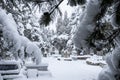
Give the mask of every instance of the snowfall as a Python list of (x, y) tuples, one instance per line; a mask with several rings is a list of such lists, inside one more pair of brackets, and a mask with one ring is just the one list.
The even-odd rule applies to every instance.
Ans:
[(86, 61), (84, 60), (77, 60), (71, 61), (57, 60), (57, 58), (53, 57), (47, 57), (49, 58), (44, 58), (42, 59), (42, 63), (48, 63), (49, 67), (48, 68), (48, 73), (45, 74), (37, 77), (35, 76), (34, 75), (38, 72), (35, 70), (30, 70), (29, 73), (30, 77), (28, 78), (27, 78), (24, 76), (23, 76), (19, 78), (13, 80), (97, 80), (97, 78), (99, 74), (102, 69), (100, 66), (95, 66), (86, 64)]

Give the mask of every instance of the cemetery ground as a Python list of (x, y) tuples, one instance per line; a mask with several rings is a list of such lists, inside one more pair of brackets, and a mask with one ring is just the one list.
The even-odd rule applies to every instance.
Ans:
[(21, 75), (23, 76), (20, 78), (14, 79), (15, 80), (97, 80), (97, 78), (99, 74), (102, 69), (100, 66), (92, 65), (88, 65), (86, 62), (86, 60), (77, 60), (67, 61), (61, 60), (57, 60), (57, 58), (53, 57), (46, 57), (48, 58), (43, 58), (42, 61), (42, 63), (48, 63), (48, 69), (49, 73), (47, 74), (40, 75), (36, 77), (35, 74), (38, 72), (34, 69), (30, 70), (29, 73), (30, 77), (27, 78), (25, 75)]

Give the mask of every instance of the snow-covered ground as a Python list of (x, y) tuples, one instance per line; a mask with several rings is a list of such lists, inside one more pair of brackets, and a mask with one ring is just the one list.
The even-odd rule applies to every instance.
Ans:
[[(28, 78), (22, 77), (24, 78), (14, 79), (17, 80), (97, 80), (97, 77), (100, 72), (102, 68), (98, 66), (95, 66), (87, 65), (85, 60), (69, 61), (60, 61), (55, 58), (51, 57), (47, 58), (43, 58), (42, 61), (44, 63), (48, 63), (49, 65), (49, 67), (48, 68), (51, 73), (52, 76), (47, 76), (49, 75), (44, 76), (40, 76), (36, 78), (35, 77), (33, 78)], [(35, 71), (32, 71), (33, 75)]]

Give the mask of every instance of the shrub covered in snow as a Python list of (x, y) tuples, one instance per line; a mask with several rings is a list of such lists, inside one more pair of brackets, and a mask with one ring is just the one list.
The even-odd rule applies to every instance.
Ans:
[[(34, 54), (33, 55), (36, 59), (36, 64), (40, 64), (41, 62), (41, 52), (38, 46), (25, 37), (24, 36), (20, 36), (17, 30), (17, 26), (14, 20), (15, 19), (13, 19), (11, 14), (6, 14), (5, 10), (4, 10), (0, 8), (0, 22), (3, 26), (3, 37), (4, 37), (6, 41), (8, 46), (9, 46), (11, 52), (16, 55), (18, 50), (20, 50), (23, 46), (24, 48), (26, 52), (26, 53), (30, 54)], [(17, 55), (16, 57), (18, 57)]]

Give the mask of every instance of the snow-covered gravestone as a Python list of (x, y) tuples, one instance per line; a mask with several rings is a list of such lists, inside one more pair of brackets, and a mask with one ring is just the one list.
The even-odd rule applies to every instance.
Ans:
[(36, 78), (34, 77), (38, 76), (38, 71), (36, 69), (32, 70), (34, 69), (31, 69), (27, 70), (27, 76), (26, 74), (27, 78)]

